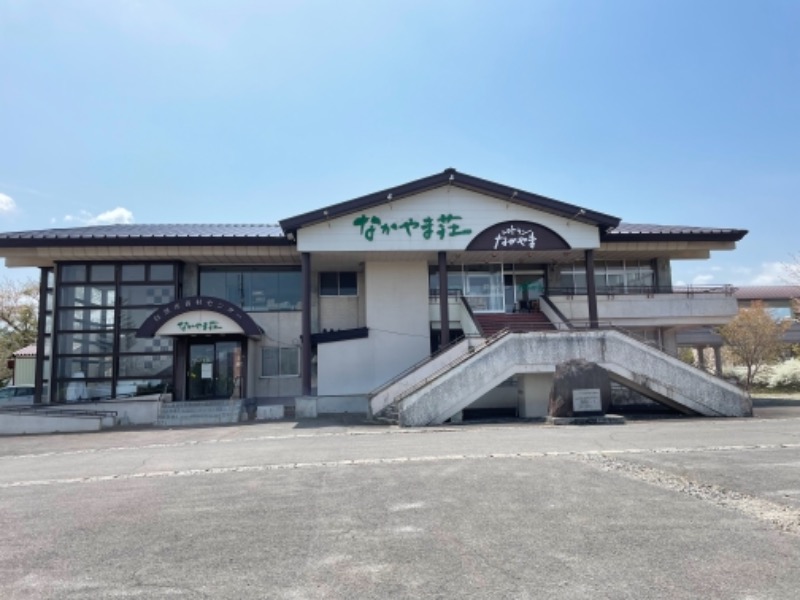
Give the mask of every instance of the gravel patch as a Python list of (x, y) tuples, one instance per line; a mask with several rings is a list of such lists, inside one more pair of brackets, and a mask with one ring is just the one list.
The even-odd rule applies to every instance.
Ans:
[(602, 453), (583, 453), (574, 455), (575, 459), (598, 468), (603, 471), (616, 473), (627, 478), (643, 482), (665, 490), (674, 491), (723, 508), (736, 511), (764, 522), (785, 533), (800, 535), (800, 510), (715, 485), (710, 485), (681, 476), (626, 460), (621, 460)]

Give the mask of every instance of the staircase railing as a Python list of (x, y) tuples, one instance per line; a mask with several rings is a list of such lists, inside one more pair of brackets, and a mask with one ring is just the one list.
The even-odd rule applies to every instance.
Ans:
[[(544, 303), (548, 308), (550, 310), (557, 316), (561, 323), (565, 325), (568, 330), (574, 329), (574, 327), (570, 320), (566, 317), (563, 313), (552, 301), (549, 297), (545, 295), (540, 297), (540, 301)], [(558, 327), (555, 323), (556, 327), (558, 330)]]

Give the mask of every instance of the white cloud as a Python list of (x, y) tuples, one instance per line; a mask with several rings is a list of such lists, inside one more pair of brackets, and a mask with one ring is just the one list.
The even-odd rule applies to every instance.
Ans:
[(0, 192), (0, 213), (7, 213), (11, 212), (16, 209), (16, 204), (14, 200), (9, 196)]
[(695, 276), (692, 280), (692, 285), (707, 285), (714, 281), (715, 277), (712, 275), (703, 274)]
[(88, 220), (86, 224), (93, 225), (126, 224), (131, 224), (134, 220), (133, 213), (127, 209), (122, 207), (118, 207), (102, 213)]
[(750, 280), (749, 285), (787, 285), (788, 273), (784, 264), (779, 262), (769, 262), (767, 263), (762, 263), (759, 270), (754, 277)]
[(134, 223), (134, 217), (131, 211), (122, 207), (116, 207), (116, 208), (103, 212), (96, 216), (87, 211), (81, 210), (79, 214), (68, 214), (63, 216), (62, 219), (65, 223), (71, 224), (92, 225), (129, 224)]

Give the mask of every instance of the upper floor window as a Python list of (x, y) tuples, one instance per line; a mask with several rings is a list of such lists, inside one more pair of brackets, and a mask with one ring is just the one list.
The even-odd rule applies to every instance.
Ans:
[(357, 272), (322, 272), (320, 275), (320, 296), (357, 296)]
[[(650, 293), (654, 291), (655, 278), (652, 264), (647, 261), (596, 261), (595, 266), (594, 282), (597, 293), (602, 294), (639, 294)], [(587, 293), (586, 269), (585, 264), (581, 263), (573, 266), (568, 266), (561, 269), (559, 287), (561, 292), (583, 294)]]
[(301, 309), (302, 285), (301, 271), (296, 267), (249, 268), (245, 267), (235, 268), (228, 267), (214, 268), (210, 267), (200, 270), (200, 295), (222, 298), (250, 312), (265, 311), (295, 311)]

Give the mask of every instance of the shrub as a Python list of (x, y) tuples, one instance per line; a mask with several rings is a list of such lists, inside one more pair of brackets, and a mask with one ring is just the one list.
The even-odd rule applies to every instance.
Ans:
[(769, 370), (768, 377), (768, 387), (774, 389), (800, 389), (800, 359), (794, 358), (775, 365)]

